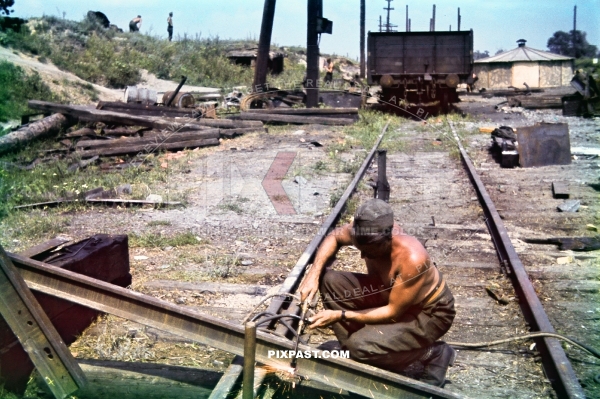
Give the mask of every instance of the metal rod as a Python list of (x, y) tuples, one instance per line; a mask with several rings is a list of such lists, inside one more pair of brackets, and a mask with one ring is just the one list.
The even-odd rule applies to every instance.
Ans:
[(376, 190), (376, 195), (375, 197), (384, 201), (389, 202), (390, 194), (390, 186), (386, 174), (386, 158), (387, 150), (378, 150), (378, 174)]
[(254, 374), (255, 368), (256, 346), (256, 335), (257, 331), (255, 322), (247, 322), (245, 325), (244, 352), (243, 379), (243, 399), (254, 399)]
[(166, 107), (170, 106), (172, 102), (179, 92), (181, 88), (184, 84), (187, 79), (187, 77), (186, 76), (182, 76), (182, 79), (176, 89), (171, 95), (169, 98), (169, 99), (165, 105)]
[(256, 61), (255, 66), (253, 86), (252, 91), (264, 91), (268, 72), (268, 65), (271, 39), (275, 12), (276, 0), (265, 0), (264, 4), (262, 20)]
[[(485, 187), (460, 141), (451, 122), (449, 123), (460, 151), (465, 166), (478, 195), (480, 203), (489, 222), (489, 229), (501, 261), (506, 260), (512, 272), (510, 276), (519, 299), (519, 303), (526, 319), (533, 331), (548, 332), (553, 333), (555, 331), (538, 297), (526, 271), (509, 237), (506, 229)], [(562, 398), (585, 398), (585, 394), (559, 341), (553, 338), (542, 338), (535, 341), (542, 357), (544, 370), (558, 396)]]
[[(187, 308), (180, 307), (171, 303), (40, 262), (14, 254), (8, 254), (31, 289), (145, 325), (173, 333), (200, 343), (238, 355), (242, 355), (244, 350), (244, 327), (240, 325), (203, 314)], [(462, 396), (406, 377), (344, 358), (322, 357), (319, 350), (300, 344), (297, 350), (312, 353), (311, 357), (299, 358), (296, 369), (296, 374), (301, 377), (308, 378), (371, 398), (373, 392), (377, 392), (378, 398), (462, 398)], [(293, 350), (294, 344), (290, 341), (257, 330), (256, 361), (279, 369), (288, 370), (290, 365), (290, 359), (269, 356), (269, 352), (274, 353)]]

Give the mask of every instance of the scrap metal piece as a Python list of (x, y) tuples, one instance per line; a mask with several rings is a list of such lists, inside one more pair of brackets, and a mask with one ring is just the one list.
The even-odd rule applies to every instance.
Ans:
[[(191, 309), (183, 308), (162, 300), (83, 276), (17, 255), (11, 254), (12, 259), (30, 288), (42, 292), (145, 325), (174, 333), (186, 338), (238, 355), (242, 355), (244, 346), (244, 326), (202, 314)], [(406, 377), (345, 358), (323, 357), (318, 349), (300, 344), (298, 350), (304, 354), (311, 353), (310, 357), (298, 358), (296, 374), (364, 396), (373, 397), (373, 392), (377, 393), (377, 398), (462, 398), (462, 396)], [(278, 358), (272, 354), (292, 351), (295, 345), (290, 341), (259, 331), (257, 332), (256, 361), (283, 370), (289, 370), (289, 358)]]
[(86, 380), (82, 371), (48, 318), (42, 309), (2, 247), (0, 245), (0, 313), (17, 337), (50, 390), (56, 398), (65, 398), (85, 385)]
[(557, 207), (558, 211), (563, 212), (577, 212), (581, 205), (580, 201), (578, 200), (567, 200), (562, 204)]
[(519, 128), (517, 133), (519, 146), (519, 157), (521, 167), (529, 167), (555, 165), (567, 165), (571, 163), (571, 156), (569, 132), (568, 125), (563, 123), (559, 124), (540, 123), (533, 126)]

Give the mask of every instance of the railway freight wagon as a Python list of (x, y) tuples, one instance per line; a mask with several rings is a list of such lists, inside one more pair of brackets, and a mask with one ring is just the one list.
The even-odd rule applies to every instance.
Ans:
[(380, 102), (400, 113), (409, 108), (411, 113), (417, 108), (435, 111), (447, 112), (450, 103), (458, 102), (456, 88), (461, 83), (472, 83), (473, 53), (473, 31), (398, 32), (368, 32), (368, 84), (381, 86)]

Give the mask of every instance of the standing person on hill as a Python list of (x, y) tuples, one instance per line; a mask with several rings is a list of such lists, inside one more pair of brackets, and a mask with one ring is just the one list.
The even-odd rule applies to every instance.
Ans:
[(173, 19), (172, 21), (173, 12), (170, 12), (167, 21), (168, 25), (167, 29), (168, 35), (168, 40), (171, 41), (172, 41), (173, 31)]
[(130, 21), (129, 26), (130, 32), (137, 32), (140, 30), (142, 22), (142, 18), (141, 15), (138, 15), (138, 16)]
[(327, 58), (326, 73), (324, 80), (324, 82), (329, 83), (333, 82), (332, 81), (333, 74), (334, 64), (331, 58)]

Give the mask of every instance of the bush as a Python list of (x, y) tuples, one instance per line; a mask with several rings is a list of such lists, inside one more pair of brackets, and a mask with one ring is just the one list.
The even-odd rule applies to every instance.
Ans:
[(51, 92), (50, 88), (43, 82), (39, 74), (35, 73), (27, 75), (23, 69), (11, 63), (4, 61), (0, 61), (0, 122), (5, 122), (11, 119), (17, 119), (28, 111), (27, 101), (33, 99), (47, 101), (59, 101), (59, 98)]

